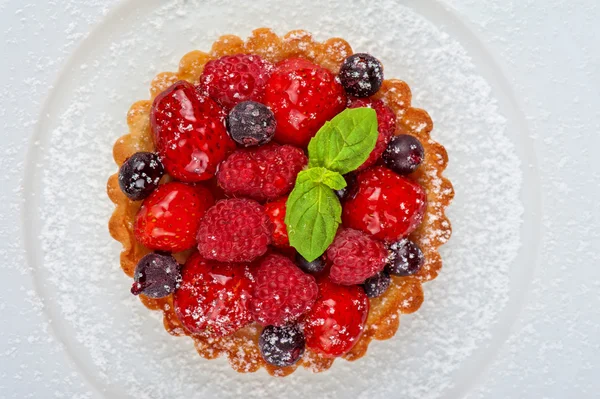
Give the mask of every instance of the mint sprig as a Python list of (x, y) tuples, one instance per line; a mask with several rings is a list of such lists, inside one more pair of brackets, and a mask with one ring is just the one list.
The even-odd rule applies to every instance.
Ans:
[(295, 186), (287, 199), (285, 221), (290, 243), (307, 261), (312, 261), (322, 255), (334, 239), (341, 220), (342, 206), (333, 190), (340, 190), (347, 186), (342, 175), (357, 169), (368, 157), (374, 148), (378, 137), (376, 112), (370, 108), (357, 108), (345, 110), (324, 125), (310, 142), (308, 148), (309, 158), (308, 169), (298, 173)]
[(371, 108), (357, 108), (346, 110), (336, 116), (332, 120), (325, 123), (310, 142), (308, 146), (309, 160), (309, 167), (323, 167), (343, 175), (356, 169), (365, 162), (375, 145), (378, 137), (376, 111)]

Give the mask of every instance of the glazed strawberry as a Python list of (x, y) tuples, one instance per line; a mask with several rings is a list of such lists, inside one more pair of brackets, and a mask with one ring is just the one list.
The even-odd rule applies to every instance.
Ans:
[(265, 212), (269, 217), (274, 226), (273, 237), (273, 245), (280, 248), (289, 248), (289, 240), (287, 232), (287, 228), (285, 222), (287, 196), (272, 202), (265, 204)]
[(266, 253), (268, 246), (272, 242), (273, 226), (263, 207), (255, 201), (247, 199), (227, 199), (219, 201), (207, 211), (202, 220), (197, 231), (198, 250), (204, 258), (225, 262), (249, 262)]
[(156, 148), (168, 173), (176, 179), (186, 182), (195, 182), (210, 179), (215, 173), (218, 165), (235, 146), (226, 131), (222, 116), (218, 110), (218, 106), (209, 98), (198, 96), (193, 85), (184, 81), (179, 81), (157, 96), (151, 110), (151, 124)]
[(419, 184), (398, 175), (385, 167), (378, 166), (362, 172), (358, 175), (354, 195), (345, 202), (342, 217), (345, 226), (372, 234), (376, 238), (388, 242), (393, 242), (405, 237), (415, 230), (422, 220), (427, 204), (427, 199), (425, 191)]
[(201, 186), (194, 187), (180, 182), (171, 182), (159, 186), (142, 204), (135, 218), (134, 230), (136, 239), (145, 246), (151, 249), (173, 252), (177, 252), (191, 248), (196, 244), (196, 235), (200, 222), (206, 211), (214, 202), (213, 197), (209, 190)]
[(188, 331), (195, 334), (200, 334), (212, 337), (217, 337), (229, 335), (251, 322), (252, 318), (247, 305), (252, 290), (253, 282), (248, 266), (241, 264), (221, 263), (204, 259), (197, 253), (189, 258), (182, 270), (180, 287), (174, 292), (174, 306), (177, 316)]
[(376, 111), (378, 124), (378, 138), (375, 146), (368, 158), (358, 169), (359, 170), (365, 169), (375, 164), (383, 154), (394, 134), (396, 126), (396, 116), (393, 110), (380, 100), (369, 98), (353, 98), (349, 100), (348, 108), (356, 108), (367, 107), (372, 108)]
[(329, 247), (326, 252), (327, 258), (331, 264), (330, 273), (330, 278), (333, 283), (345, 285), (361, 284), (368, 278), (383, 270), (387, 261), (388, 253), (384, 245), (367, 234), (357, 230), (349, 229), (343, 229), (338, 232), (334, 241)]
[(244, 196), (260, 201), (276, 199), (289, 193), (293, 188), (297, 175), (307, 163), (307, 158), (302, 150), (289, 145), (270, 144), (261, 147), (248, 149), (241, 149), (234, 152), (221, 164), (217, 177), (219, 184), (227, 194), (234, 196)]
[(205, 66), (202, 74), (200, 78), (200, 84), (209, 96), (227, 110), (241, 102), (250, 100), (260, 102), (263, 100), (265, 85), (270, 76), (273, 69), (273, 65), (267, 61), (256, 55), (240, 54), (226, 56), (208, 62)]
[(304, 59), (290, 58), (279, 63), (266, 85), (265, 103), (274, 112), (277, 123), (275, 138), (278, 142), (292, 144), (304, 148), (322, 125), (343, 110), (346, 104), (346, 95), (343, 88), (336, 77), (328, 70)]
[(305, 317), (303, 329), (306, 341), (306, 347), (330, 357), (340, 356), (351, 350), (363, 331), (369, 310), (369, 301), (361, 286), (343, 286), (334, 284), (327, 278), (323, 278), (318, 281), (319, 295), (311, 310)]
[(311, 308), (317, 297), (318, 289), (314, 277), (303, 272), (287, 257), (276, 254), (270, 254), (262, 260), (258, 269), (255, 273), (255, 283), (250, 304), (250, 310), (255, 320), (264, 325), (282, 326), (297, 319)]

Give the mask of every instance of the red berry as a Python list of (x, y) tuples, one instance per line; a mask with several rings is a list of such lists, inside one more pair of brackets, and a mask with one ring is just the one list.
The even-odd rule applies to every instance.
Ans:
[(345, 108), (346, 102), (346, 95), (338, 79), (328, 70), (306, 60), (291, 58), (279, 63), (266, 85), (265, 104), (271, 108), (275, 115), (277, 123), (275, 138), (278, 142), (291, 144), (301, 147), (306, 147), (311, 139), (326, 121), (331, 119)]
[(359, 170), (365, 169), (375, 164), (386, 150), (388, 144), (392, 138), (396, 128), (396, 116), (393, 110), (382, 102), (384, 101), (369, 98), (365, 99), (358, 98), (354, 98), (349, 100), (348, 108), (356, 108), (367, 107), (372, 108), (376, 111), (378, 124), (378, 138), (375, 147), (368, 158), (358, 169)]
[(306, 340), (306, 347), (330, 357), (340, 356), (351, 350), (363, 331), (369, 309), (369, 301), (362, 287), (356, 285), (350, 286), (343, 286), (334, 284), (327, 278), (318, 280), (319, 296), (311, 310), (305, 317), (303, 330)]
[(270, 76), (273, 69), (273, 65), (267, 61), (256, 55), (240, 54), (226, 56), (208, 62), (205, 66), (202, 74), (200, 78), (200, 84), (212, 99), (228, 110), (240, 102), (250, 100), (262, 103), (265, 85)]
[(197, 231), (198, 249), (201, 255), (206, 258), (223, 262), (249, 262), (266, 253), (268, 246), (272, 242), (273, 226), (263, 207), (256, 202), (248, 199), (228, 199), (219, 201), (206, 212)]
[(354, 196), (348, 199), (344, 204), (342, 218), (345, 226), (372, 234), (376, 238), (388, 242), (393, 242), (407, 236), (418, 227), (422, 221), (427, 205), (426, 191), (417, 183), (400, 176), (385, 167), (378, 166), (362, 172), (358, 176)]
[(387, 251), (384, 245), (367, 234), (357, 230), (349, 229), (342, 229), (338, 233), (334, 241), (329, 247), (326, 252), (327, 258), (331, 263), (330, 276), (331, 281), (337, 284), (348, 285), (361, 284), (368, 278), (383, 270), (386, 264), (388, 255)]
[(255, 273), (255, 283), (250, 304), (250, 310), (255, 320), (264, 325), (270, 325), (281, 326), (293, 321), (311, 308), (317, 297), (318, 289), (314, 277), (304, 273), (287, 257), (272, 253), (262, 260), (258, 269)]
[(280, 248), (287, 248), (290, 246), (285, 222), (287, 195), (275, 201), (265, 204), (265, 210), (274, 226), (273, 239), (273, 245)]
[(258, 201), (273, 200), (289, 193), (292, 189), (295, 183), (297, 175), (307, 163), (307, 158), (302, 150), (289, 145), (270, 144), (261, 147), (248, 149), (241, 149), (234, 152), (221, 164), (217, 177), (219, 184), (228, 195), (249, 197)]
[(134, 230), (136, 239), (145, 246), (151, 249), (173, 252), (179, 252), (193, 247), (196, 242), (196, 235), (200, 222), (206, 211), (214, 202), (213, 196), (208, 189), (200, 186), (194, 187), (180, 182), (171, 182), (159, 186), (142, 204), (135, 218)]
[(210, 179), (215, 173), (218, 165), (235, 146), (234, 142), (228, 137), (218, 105), (208, 98), (198, 96), (193, 85), (185, 81), (179, 81), (157, 96), (151, 110), (151, 124), (156, 148), (168, 173), (176, 179), (187, 182), (195, 182)]
[(248, 266), (240, 264), (221, 263), (204, 259), (197, 253), (190, 257), (183, 267), (180, 286), (174, 293), (174, 305), (177, 316), (188, 331), (195, 334), (201, 334), (213, 337), (218, 337), (231, 334), (251, 322), (252, 318), (247, 306), (252, 291), (253, 281)]

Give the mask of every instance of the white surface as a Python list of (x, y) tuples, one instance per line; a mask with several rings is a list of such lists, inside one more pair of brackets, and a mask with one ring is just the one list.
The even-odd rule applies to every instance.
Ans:
[[(523, 1), (516, 6), (505, 2), (460, 0), (447, 3), (459, 22), (466, 24), (472, 35), (444, 12), (436, 11), (433, 2), (405, 2), (430, 19), (448, 17), (434, 22), (463, 45), (498, 97), (501, 112), (508, 118), (509, 133), (523, 163), (526, 212), (522, 240), (525, 259), (537, 259), (537, 265), (521, 265), (525, 270), (511, 270), (509, 278), (526, 283), (512, 286), (511, 298), (530, 287), (523, 313), (517, 312), (520, 300), (506, 307), (515, 314), (503, 319), (491, 342), (502, 344), (499, 352), (484, 350), (470, 368), (488, 365), (483, 374), (451, 389), (438, 392), (443, 397), (456, 397), (468, 390), (468, 397), (594, 397), (600, 387), (594, 377), (600, 370), (600, 317), (597, 292), (600, 287), (600, 259), (595, 251), (599, 246), (600, 209), (595, 202), (599, 180), (599, 162), (593, 151), (600, 144), (598, 112), (600, 55), (593, 39), (599, 12), (592, 0), (577, 3)], [(52, 320), (59, 328), (47, 329), (48, 315), (64, 316), (64, 308), (54, 303), (65, 298), (32, 286), (32, 274), (39, 278), (39, 270), (28, 269), (24, 247), (36, 248), (36, 236), (23, 236), (21, 211), (24, 197), (41, 188), (23, 180), (24, 161), (34, 133), (43, 105), (65, 60), (95, 24), (106, 23), (110, 1), (75, 1), (27, 6), (19, 0), (0, 5), (5, 60), (1, 66), (3, 80), (2, 135), (2, 171), (0, 198), (5, 207), (0, 218), (1, 246), (5, 261), (2, 267), (0, 354), (0, 397), (113, 397), (129, 391), (117, 384), (109, 391), (96, 382), (98, 371), (73, 358), (85, 353), (94, 331), (69, 334), (68, 323)], [(173, 63), (183, 52), (175, 51), (156, 65), (149, 65), (146, 78), (128, 81), (126, 98), (114, 98), (101, 108), (123, 129), (122, 105), (143, 97), (152, 71), (172, 69)], [(127, 284), (113, 264), (107, 266), (108, 296), (122, 301), (123, 319), (128, 317), (126, 305), (136, 303), (120, 296)], [(52, 98), (64, 102), (77, 77), (86, 75), (80, 71), (68, 72)], [(159, 322), (148, 317), (134, 320), (131, 330), (142, 327), (158, 341), (165, 336), (152, 328)], [(526, 115), (533, 144), (517, 136), (528, 129), (516, 120), (520, 111)], [(85, 57), (101, 56), (102, 40), (94, 49), (87, 40)], [(365, 361), (385, 352), (385, 342), (370, 351)], [(65, 155), (78, 146), (89, 147), (90, 143), (65, 142)], [(52, 331), (65, 331), (68, 354)], [(536, 204), (535, 193), (541, 189), (541, 209), (529, 209), (526, 204)], [(94, 141), (95, 146), (110, 143), (121, 131), (111, 131), (111, 139)], [(293, 23), (277, 20), (267, 26), (296, 27)], [(519, 317), (506, 341), (502, 329), (510, 327), (514, 318)], [(374, 374), (371, 384), (384, 385), (391, 374), (382, 380)], [(431, 364), (433, 382), (438, 372), (441, 378), (448, 376)], [(327, 388), (327, 374), (313, 378)], [(84, 187), (95, 191), (105, 177)], [(258, 375), (249, 375), (247, 385), (264, 379)], [(218, 371), (228, 372), (223, 363), (211, 362)], [(527, 284), (528, 271), (535, 270), (533, 284)], [(423, 396), (416, 387), (401, 392)], [(156, 392), (147, 392), (139, 397), (164, 397)], [(35, 224), (36, 216), (27, 213), (24, 219)], [(395, 376), (402, 383), (404, 370), (396, 370)], [(111, 149), (101, 148), (98, 153), (105, 157)], [(60, 109), (59, 104), (50, 103), (47, 110)], [(177, 340), (183, 354), (190, 349)], [(361, 372), (356, 363), (347, 372)], [(218, 396), (218, 388), (203, 395)], [(243, 29), (238, 21), (230, 31)], [(182, 51), (194, 48), (180, 42)], [(145, 367), (143, 357), (137, 360), (140, 368)], [(209, 363), (195, 356), (194, 363)], [(38, 204), (37, 199), (28, 198), (28, 204)], [(102, 214), (103, 209), (94, 209), (91, 214)], [(51, 121), (60, 115), (50, 115), (45, 120)], [(37, 152), (44, 152), (45, 147), (35, 146)], [(74, 265), (80, 273), (85, 265)], [(452, 283), (438, 279), (435, 284)], [(464, 367), (462, 377), (471, 369)], [(99, 124), (112, 122), (103, 118)], [(418, 327), (409, 332), (419, 334)]]

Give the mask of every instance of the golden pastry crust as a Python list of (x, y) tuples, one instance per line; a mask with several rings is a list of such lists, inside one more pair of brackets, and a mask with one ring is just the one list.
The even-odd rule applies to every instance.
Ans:
[[(422, 283), (434, 279), (443, 265), (437, 248), (450, 239), (451, 227), (444, 210), (452, 200), (454, 193), (452, 185), (442, 174), (449, 160), (444, 147), (431, 139), (430, 134), (433, 128), (432, 120), (426, 111), (411, 107), (411, 92), (407, 84), (400, 79), (385, 80), (377, 96), (393, 109), (397, 116), (396, 134), (410, 134), (416, 136), (425, 148), (425, 160), (419, 169), (407, 178), (417, 181), (427, 190), (428, 205), (423, 222), (410, 238), (420, 246), (425, 255), (426, 263), (417, 275), (409, 277), (392, 277), (392, 285), (381, 297), (370, 299), (370, 310), (364, 332), (352, 350), (342, 357), (347, 360), (356, 360), (364, 355), (372, 339), (383, 340), (391, 338), (398, 329), (400, 315), (415, 312), (423, 301)], [(225, 55), (244, 53), (257, 54), (274, 63), (293, 56), (306, 58), (336, 73), (344, 59), (353, 53), (349, 44), (341, 38), (332, 38), (322, 42), (315, 41), (310, 33), (302, 30), (291, 31), (280, 37), (266, 27), (254, 30), (246, 42), (234, 35), (221, 36), (213, 45), (210, 52), (192, 51), (181, 59), (178, 72), (162, 72), (152, 80), (149, 100), (139, 101), (132, 105), (127, 115), (129, 132), (117, 140), (113, 149), (114, 160), (119, 166), (136, 151), (154, 151), (149, 119), (152, 101), (157, 95), (179, 79), (194, 83), (198, 81), (204, 66), (210, 60)], [(281, 368), (266, 364), (259, 352), (257, 342), (262, 327), (254, 323), (227, 337), (212, 339), (192, 335), (198, 354), (210, 360), (226, 354), (233, 369), (239, 372), (253, 372), (263, 367), (273, 376), (286, 376), (301, 366), (316, 372), (327, 370), (335, 359), (327, 358), (307, 349), (302, 359), (294, 366)], [(141, 203), (129, 200), (119, 189), (117, 173), (108, 179), (107, 192), (116, 207), (109, 223), (109, 229), (112, 236), (124, 246), (120, 258), (123, 271), (132, 278), (138, 260), (150, 251), (135, 240), (133, 230), (134, 218)], [(190, 335), (181, 325), (173, 310), (172, 297), (152, 299), (139, 295), (146, 308), (163, 311), (165, 330), (174, 335)], [(179, 262), (184, 263), (191, 251), (174, 254)]]

